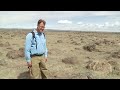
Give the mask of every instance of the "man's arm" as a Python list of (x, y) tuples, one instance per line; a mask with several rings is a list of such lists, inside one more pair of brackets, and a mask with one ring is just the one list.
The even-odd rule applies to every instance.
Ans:
[(45, 58), (45, 62), (47, 62), (47, 58), (48, 50), (46, 46)]
[(45, 61), (47, 61), (48, 53), (48, 51), (46, 43), (46, 38), (45, 40), (45, 52), (44, 57), (45, 55)]
[(31, 62), (30, 52), (31, 44), (31, 40), (32, 34), (30, 33), (26, 36), (25, 47), (25, 58), (27, 62)]
[(48, 50), (46, 46), (45, 57), (46, 59), (48, 55)]

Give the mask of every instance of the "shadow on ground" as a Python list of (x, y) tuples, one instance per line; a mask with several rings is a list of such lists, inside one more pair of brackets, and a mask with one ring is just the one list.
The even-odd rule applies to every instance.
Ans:
[(27, 70), (26, 72), (20, 73), (18, 77), (16, 78), (21, 79), (30, 79), (29, 72)]

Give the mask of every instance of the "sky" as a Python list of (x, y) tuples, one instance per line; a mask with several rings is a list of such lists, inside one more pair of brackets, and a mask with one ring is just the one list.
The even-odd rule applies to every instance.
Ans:
[(79, 31), (98, 31), (115, 32), (120, 32), (120, 11), (0, 11), (0, 28), (25, 28), (32, 29), (37, 27), (37, 23), (39, 19), (44, 19), (46, 22), (46, 29), (66, 30)]

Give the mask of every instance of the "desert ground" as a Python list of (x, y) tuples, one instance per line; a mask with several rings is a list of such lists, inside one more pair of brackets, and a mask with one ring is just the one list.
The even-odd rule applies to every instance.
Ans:
[[(48, 60), (46, 63), (49, 72), (48, 77), (48, 79), (120, 79), (120, 33), (115, 33), (95, 32), (65, 32), (59, 31), (61, 32), (55, 31), (51, 31), (47, 30), (45, 32), (47, 40), (48, 56)], [(24, 50), (25, 38), (28, 33), (32, 31), (33, 30), (25, 30), (21, 29), (17, 30), (8, 29), (8, 30), (1, 29), (0, 32), (0, 79), (29, 79), (29, 74), (27, 66), (24, 55)]]

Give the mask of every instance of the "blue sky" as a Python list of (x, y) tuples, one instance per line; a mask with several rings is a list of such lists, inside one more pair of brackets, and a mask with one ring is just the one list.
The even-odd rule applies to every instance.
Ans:
[(37, 22), (38, 20), (42, 18), (42, 19), (46, 20), (47, 24), (46, 25), (46, 29), (51, 29), (64, 30), (68, 30), (85, 31), (100, 31), (115, 32), (120, 32), (120, 11), (0, 11), (0, 28), (31, 28), (36, 28)]

